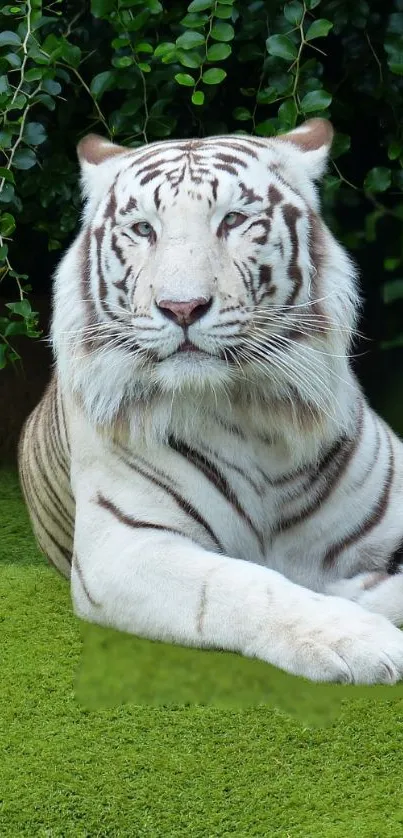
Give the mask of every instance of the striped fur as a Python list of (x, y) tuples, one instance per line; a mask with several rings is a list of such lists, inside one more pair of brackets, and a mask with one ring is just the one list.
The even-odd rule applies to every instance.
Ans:
[(135, 150), (120, 148), (91, 135), (78, 146), (86, 201), (81, 232), (62, 261), (56, 276), (52, 335), (57, 366), (51, 384), (23, 430), (19, 454), (21, 481), (38, 543), (51, 562), (71, 580), (73, 606), (80, 617), (141, 635), (190, 645), (235, 650), (316, 680), (393, 683), (403, 676), (403, 635), (393, 624), (403, 624), (402, 445), (385, 423), (370, 410), (349, 366), (349, 348), (356, 321), (357, 295), (352, 265), (321, 219), (315, 183), (324, 169), (332, 135), (328, 122), (314, 120), (276, 140), (234, 136), (159, 143)]

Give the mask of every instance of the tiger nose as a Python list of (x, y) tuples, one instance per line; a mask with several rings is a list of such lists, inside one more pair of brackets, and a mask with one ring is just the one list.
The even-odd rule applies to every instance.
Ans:
[(185, 326), (191, 325), (205, 315), (212, 305), (212, 297), (208, 301), (204, 298), (191, 299), (193, 300), (181, 301), (162, 300), (156, 304), (163, 315), (177, 323), (178, 325)]

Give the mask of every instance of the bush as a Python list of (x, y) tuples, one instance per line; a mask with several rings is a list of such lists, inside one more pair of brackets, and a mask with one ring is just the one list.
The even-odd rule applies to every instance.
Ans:
[(385, 13), (385, 0), (293, 0), (287, 4), (256, 0), (93, 0), (90, 6), (59, 0), (45, 7), (40, 0), (17, 1), (1, 9), (0, 60), (0, 270), (8, 298), (5, 316), (0, 318), (0, 368), (20, 358), (13, 344), (14, 335), (38, 336), (37, 319), (29, 301), (35, 261), (43, 261), (43, 244), (54, 256), (72, 240), (80, 209), (75, 144), (91, 130), (133, 147), (149, 141), (241, 131), (268, 137), (288, 130), (306, 118), (319, 115), (331, 118), (337, 129), (330, 168), (323, 185), (324, 211), (333, 230), (360, 259), (376, 245), (380, 275), (370, 277), (389, 312), (382, 337), (384, 347), (403, 345), (399, 322), (403, 292), (403, 131), (403, 0), (396, 0)]

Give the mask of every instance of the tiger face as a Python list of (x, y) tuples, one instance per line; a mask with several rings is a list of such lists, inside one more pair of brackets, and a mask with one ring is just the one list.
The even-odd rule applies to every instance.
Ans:
[[(343, 253), (320, 220), (315, 183), (323, 171), (332, 139), (332, 129), (325, 120), (313, 120), (283, 137), (267, 140), (240, 135), (158, 143), (135, 150), (119, 147), (91, 135), (78, 145), (86, 203), (83, 231), (58, 273), (53, 334), (57, 352), (62, 332), (68, 336), (71, 369), (79, 356), (82, 369), (95, 376), (109, 366), (122, 399), (150, 387), (165, 392), (191, 387), (230, 387), (245, 381), (281, 393), (306, 381), (306, 346), (334, 337), (339, 319), (344, 319), (344, 330), (351, 320), (351, 270)], [(73, 260), (78, 281), (68, 294), (62, 279), (70, 267)], [(341, 276), (329, 289), (329, 266)], [(326, 385), (322, 371), (315, 383)], [(63, 330), (58, 312), (64, 310)]]

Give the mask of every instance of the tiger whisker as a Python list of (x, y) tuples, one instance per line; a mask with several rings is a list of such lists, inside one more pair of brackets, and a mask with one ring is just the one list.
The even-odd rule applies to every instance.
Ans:
[[(281, 393), (281, 399), (285, 396), (290, 403), (291, 410), (297, 422), (294, 405), (291, 394), (287, 393), (284, 394), (284, 375), (283, 377), (284, 368), (279, 359), (275, 357), (271, 357), (270, 371), (267, 367), (260, 359), (256, 357), (254, 353), (250, 355), (244, 352), (244, 359), (258, 366), (261, 372), (272, 381), (280, 385)], [(310, 393), (311, 401), (320, 414), (325, 414), (333, 422), (334, 416), (330, 415), (322, 404)], [(311, 413), (314, 423), (318, 425), (318, 417), (315, 415), (309, 400), (303, 399)], [(280, 374), (280, 380), (273, 372), (272, 365)]]
[[(296, 343), (284, 336), (275, 336), (275, 337), (269, 348), (275, 347), (277, 338), (280, 343), (286, 344), (286, 346), (292, 346), (293, 349), (298, 347), (298, 351), (303, 351), (312, 350), (313, 348), (306, 345), (307, 344)], [(335, 377), (345, 385), (355, 389), (353, 384), (339, 375), (332, 369), (331, 372), (332, 377)], [(328, 370), (328, 368), (322, 360), (317, 357), (315, 362), (318, 364), (324, 369)], [(346, 357), (344, 356), (339, 356), (328, 353), (319, 353), (322, 354), (327, 354), (331, 357)], [(282, 347), (277, 344), (276, 348), (283, 352)], [(292, 358), (292, 362), (296, 361)], [(286, 358), (289, 358), (288, 354)]]
[[(338, 354), (321, 350), (309, 344), (299, 342), (281, 334), (277, 335), (269, 335), (262, 329), (258, 327), (255, 327), (254, 331), (266, 337), (267, 345), (270, 346), (272, 341), (278, 339), (291, 345), (296, 348), (300, 348), (304, 350), (308, 350), (324, 356), (335, 358), (355, 358), (360, 357), (367, 353), (360, 353), (350, 354), (348, 353)], [(301, 334), (310, 337), (309, 333), (301, 330)]]
[[(291, 376), (291, 383), (299, 389), (301, 384), (308, 385), (308, 393), (309, 391), (309, 385), (315, 381), (319, 384), (322, 389), (322, 394), (327, 393), (330, 398), (329, 401), (334, 401), (334, 395), (330, 389), (325, 379), (321, 376), (317, 370), (313, 371), (312, 368), (309, 372), (309, 379), (307, 378), (306, 369), (304, 365), (293, 359), (291, 365), (289, 358), (285, 359), (283, 355), (272, 351), (269, 357), (264, 353), (262, 349), (252, 342), (248, 341), (248, 345), (252, 351), (257, 353), (260, 358), (268, 362), (268, 367), (275, 357), (275, 359), (278, 365), (280, 365), (287, 376)], [(298, 379), (293, 379), (292, 374), (298, 372)], [(325, 409), (323, 405), (321, 409)]]

